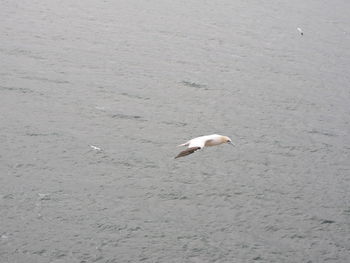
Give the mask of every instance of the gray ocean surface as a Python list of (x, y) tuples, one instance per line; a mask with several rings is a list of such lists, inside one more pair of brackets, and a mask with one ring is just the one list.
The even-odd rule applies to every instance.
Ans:
[[(224, 0), (220, 1), (194, 0), (105, 1), (89, 0), (56, 0), (40, 1), (0, 0), (0, 263), (175, 262), (350, 262), (350, 1), (297, 0), (293, 1)], [(230, 136), (237, 147), (223, 145), (206, 149), (184, 158), (173, 160), (181, 149), (175, 146), (195, 137), (214, 133)], [(297, 30), (298, 26), (304, 31), (303, 37)]]

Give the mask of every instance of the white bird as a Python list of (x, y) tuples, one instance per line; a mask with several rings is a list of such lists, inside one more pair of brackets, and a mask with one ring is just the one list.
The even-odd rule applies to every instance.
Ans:
[(178, 146), (187, 146), (189, 147), (185, 150), (179, 153), (175, 158), (183, 157), (193, 153), (196, 151), (201, 149), (207, 146), (214, 146), (219, 145), (224, 143), (228, 143), (234, 146), (230, 138), (229, 137), (216, 134), (211, 134), (213, 135), (209, 135), (197, 137), (190, 140)]
[(299, 34), (303, 35), (303, 33), (302, 29), (298, 27), (297, 30), (301, 33)]
[(89, 145), (91, 148), (97, 151), (101, 151), (101, 148), (97, 147), (93, 145)]

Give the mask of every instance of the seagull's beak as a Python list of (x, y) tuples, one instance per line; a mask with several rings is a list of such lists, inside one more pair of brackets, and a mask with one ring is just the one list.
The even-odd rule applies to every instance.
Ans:
[(230, 141), (227, 143), (233, 146), (236, 146)]

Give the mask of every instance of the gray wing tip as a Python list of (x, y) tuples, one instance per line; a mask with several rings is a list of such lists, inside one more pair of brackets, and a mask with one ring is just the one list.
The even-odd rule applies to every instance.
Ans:
[(186, 156), (193, 153), (198, 150), (202, 148), (200, 147), (192, 147), (190, 148), (189, 148), (185, 150), (180, 152), (174, 159), (175, 159)]

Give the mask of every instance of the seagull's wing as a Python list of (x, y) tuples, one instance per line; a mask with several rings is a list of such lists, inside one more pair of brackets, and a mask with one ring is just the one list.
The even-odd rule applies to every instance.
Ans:
[(203, 137), (193, 138), (195, 139), (190, 140), (188, 147), (188, 148), (195, 147), (203, 148), (204, 147), (207, 140), (207, 137), (206, 139), (204, 135)]
[(193, 153), (198, 150), (199, 150), (204, 147), (207, 140), (207, 136), (202, 136), (193, 139), (184, 144), (180, 145), (181, 146), (188, 146), (188, 149), (185, 150), (179, 153), (175, 158), (177, 158), (181, 157), (186, 156)]
[(189, 141), (185, 144), (182, 146), (187, 146), (189, 147), (185, 150), (179, 153), (175, 158), (177, 158), (181, 157), (186, 156), (193, 153), (198, 150), (199, 150), (205, 146), (206, 139), (203, 135), (202, 137), (198, 137), (193, 139)]
[(189, 147), (189, 148), (179, 153), (175, 158), (175, 159), (177, 158), (186, 156), (193, 153), (198, 150), (202, 148), (200, 147)]

